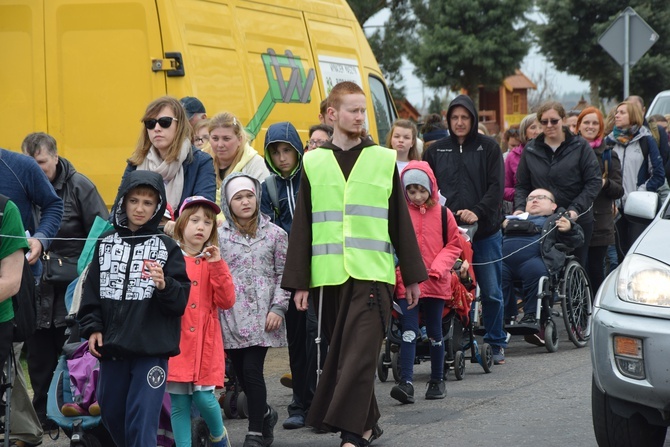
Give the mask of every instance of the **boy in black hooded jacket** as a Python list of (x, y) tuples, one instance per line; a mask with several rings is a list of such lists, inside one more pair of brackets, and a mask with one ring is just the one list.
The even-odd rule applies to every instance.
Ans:
[(95, 254), (84, 287), (82, 302), (78, 314), (82, 337), (88, 338), (90, 352), (101, 359), (99, 383), (97, 393), (103, 422), (117, 446), (143, 446), (156, 445), (159, 416), (165, 389), (168, 357), (178, 355), (182, 315), (186, 306), (190, 285), (181, 251), (174, 241), (157, 230), (167, 204), (163, 180), (159, 174), (148, 171), (134, 171), (124, 178), (113, 217), (114, 230), (102, 235), (96, 246)]

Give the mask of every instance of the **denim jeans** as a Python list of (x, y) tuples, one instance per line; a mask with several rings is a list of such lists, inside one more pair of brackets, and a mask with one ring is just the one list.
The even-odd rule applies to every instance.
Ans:
[(442, 330), (442, 314), (444, 307), (444, 300), (435, 298), (421, 298), (420, 304), (409, 310), (406, 299), (399, 299), (398, 303), (403, 313), (400, 317), (402, 332), (402, 338), (400, 356), (401, 381), (412, 382), (414, 362), (416, 353), (416, 344), (421, 338), (419, 327), (419, 311), (421, 311), (423, 323), (426, 328), (426, 332), (430, 342), (431, 372), (431, 380), (442, 380), (443, 376), (445, 354)]
[(473, 247), (473, 261), (477, 284), (479, 285), (482, 305), (482, 314), (485, 331), (484, 342), (497, 346), (506, 347), (506, 336), (503, 326), (503, 309), (504, 305), (502, 291), (502, 251), (502, 232), (498, 231), (492, 235), (481, 239), (474, 238)]

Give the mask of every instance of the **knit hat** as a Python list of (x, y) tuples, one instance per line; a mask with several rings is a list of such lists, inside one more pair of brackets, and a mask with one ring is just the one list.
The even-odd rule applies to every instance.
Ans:
[(229, 180), (226, 185), (225, 190), (225, 196), (227, 202), (229, 205), (234, 195), (240, 191), (244, 190), (248, 190), (256, 194), (257, 194), (255, 182), (251, 178), (244, 176), (238, 176)]
[(431, 192), (431, 181), (428, 175), (423, 171), (419, 169), (408, 169), (403, 171), (402, 178), (403, 185), (406, 189), (407, 186), (415, 184), (424, 187), (427, 191)]

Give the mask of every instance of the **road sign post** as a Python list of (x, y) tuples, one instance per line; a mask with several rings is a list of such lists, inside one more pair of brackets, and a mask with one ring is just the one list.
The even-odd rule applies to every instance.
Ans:
[(633, 8), (627, 6), (617, 17), (603, 34), (599, 37), (598, 42), (623, 68), (624, 92), (624, 98), (629, 97), (629, 75), (630, 67), (634, 65), (654, 44), (659, 38), (658, 34), (635, 12)]

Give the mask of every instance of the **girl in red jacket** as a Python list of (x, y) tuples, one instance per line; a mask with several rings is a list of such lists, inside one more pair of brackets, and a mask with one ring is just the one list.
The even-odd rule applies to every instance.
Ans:
[[(429, 277), (427, 281), (420, 283), (421, 296), (420, 301), (422, 314), (430, 344), (431, 368), (431, 376), (425, 396), (426, 399), (442, 399), (447, 395), (443, 378), (444, 360), (444, 350), (442, 328), (442, 317), (445, 301), (452, 299), (451, 282), (451, 271), (462, 250), (456, 221), (451, 212), (446, 208), (446, 222), (442, 221), (443, 213), (438, 201), (438, 191), (436, 179), (427, 162), (421, 161), (410, 161), (401, 176), (415, 233)], [(419, 307), (416, 302), (409, 306), (405, 298), (405, 289), (401, 276), (397, 270), (397, 284), (396, 293), (402, 313), (401, 317), (402, 337), (400, 356), (401, 381), (391, 391), (391, 397), (403, 403), (414, 403), (414, 389), (412, 383), (416, 344), (421, 337), (419, 330)], [(446, 243), (443, 239), (443, 225), (447, 226)]]
[(191, 286), (187, 307), (182, 319), (180, 346), (180, 354), (169, 359), (167, 389), (171, 398), (171, 420), (176, 447), (191, 447), (191, 403), (195, 404), (208, 426), (213, 447), (230, 447), (227, 432), (223, 424), (219, 405), (214, 395), (215, 386), (222, 387), (224, 383), (224, 353), (222, 336), (217, 308), (226, 309), (231, 308), (235, 302), (234, 286), (228, 266), (221, 258), (218, 246), (218, 234), (216, 226), (216, 216), (222, 211), (215, 203), (201, 196), (193, 196), (185, 199), (179, 211), (179, 217), (176, 222), (174, 235), (182, 249)]

